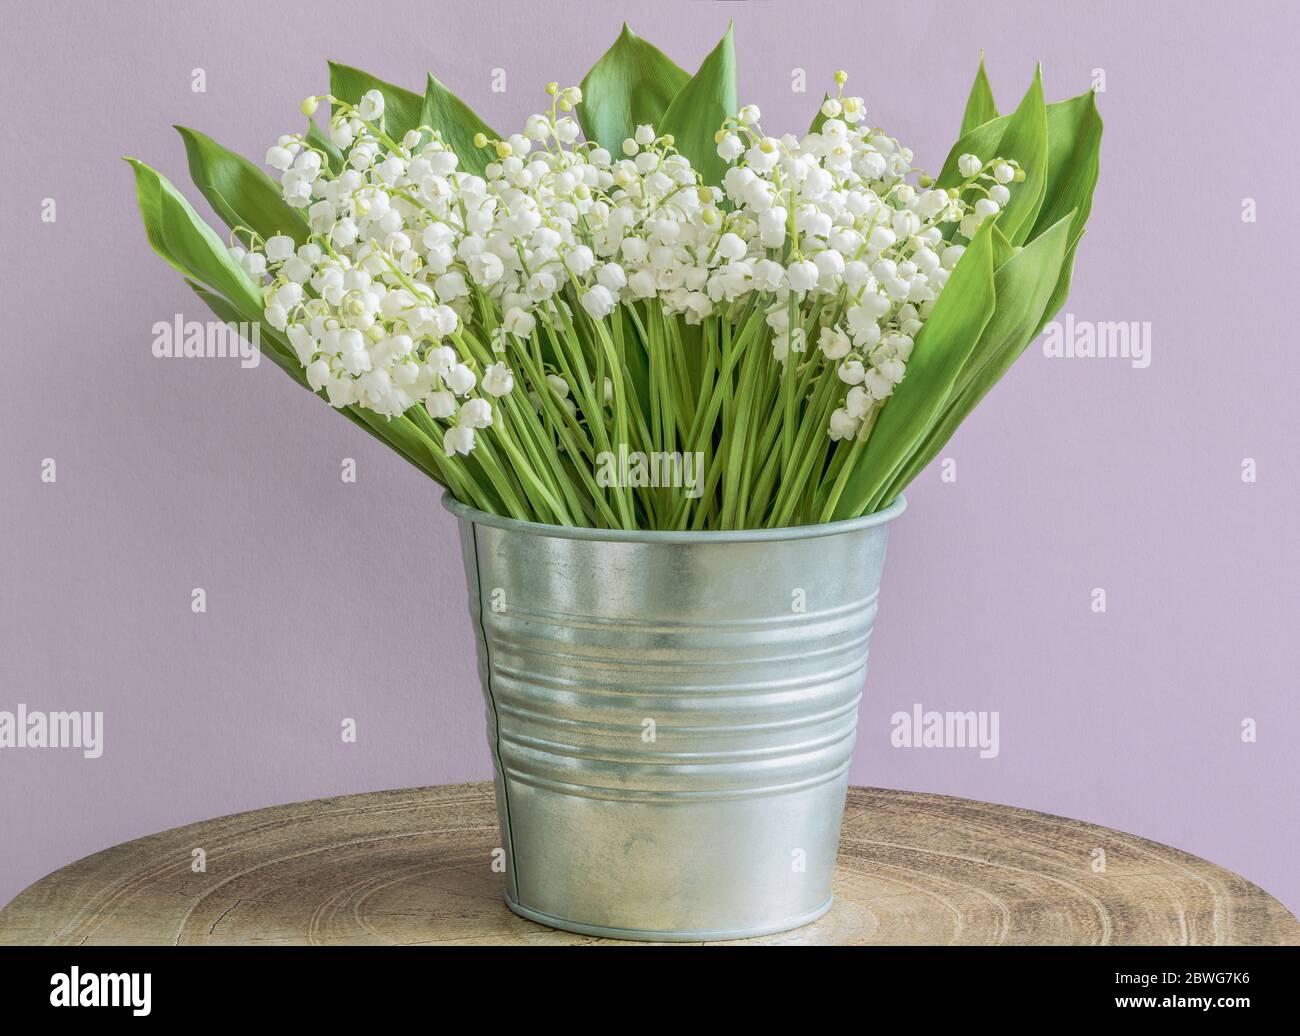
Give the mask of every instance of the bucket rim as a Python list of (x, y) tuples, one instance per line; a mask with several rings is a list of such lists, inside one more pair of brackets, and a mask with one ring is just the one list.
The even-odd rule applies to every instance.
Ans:
[(888, 508), (861, 517), (817, 524), (768, 529), (712, 530), (697, 531), (681, 530), (628, 530), (562, 526), (519, 520), (478, 510), (455, 499), (450, 490), (444, 490), (441, 499), (442, 507), (463, 522), (533, 535), (564, 539), (623, 543), (654, 544), (777, 542), (817, 538), (855, 532), (886, 525), (907, 510), (907, 501), (901, 493)]

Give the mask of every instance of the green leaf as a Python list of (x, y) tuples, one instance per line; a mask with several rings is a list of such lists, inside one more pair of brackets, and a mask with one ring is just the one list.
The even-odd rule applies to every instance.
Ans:
[(1052, 293), (1047, 302), (1034, 334), (1034, 338), (1041, 332), (1043, 328), (1056, 314), (1063, 304), (1070, 290), (1073, 269), (1080, 237), (1071, 244), (1062, 262), (1057, 281)]
[(1004, 356), (1008, 342), (1013, 343), (1014, 353), (1000, 369), (999, 377), (1038, 330), (1040, 318), (1055, 288), (1069, 248), (1068, 241), (1072, 213), (1067, 213), (1060, 221), (1032, 243), (1017, 250), (1014, 256), (995, 271), (996, 310), (979, 342), (964, 364), (956, 386), (958, 392), (964, 391), (988, 365), (996, 366)]
[(419, 122), (440, 132), (444, 143), (456, 153), (459, 159), (458, 170), (482, 176), (486, 167), (496, 157), (490, 149), (475, 147), (474, 138), (479, 132), (491, 140), (501, 139), (500, 135), (480, 119), (477, 114), (435, 77), (429, 74)]
[[(310, 391), (303, 369), (283, 335), (276, 331), (263, 321), (258, 324), (258, 347), (261, 354), (271, 359), (277, 366), (288, 374), (300, 385)], [(251, 318), (240, 312), (238, 308), (227, 299), (186, 276), (186, 283), (214, 314), (228, 324), (240, 329), (240, 325), (249, 323)]]
[(736, 114), (738, 106), (738, 91), (732, 26), (729, 26), (721, 41), (704, 60), (696, 73), (676, 95), (664, 113), (658, 131), (674, 135), (677, 150), (689, 159), (693, 167), (700, 172), (706, 184), (715, 185), (720, 183), (728, 165), (718, 156), (715, 136), (725, 118)]
[(1048, 169), (1047, 114), (1042, 91), (1041, 68), (1036, 68), (1032, 83), (1017, 109), (1010, 119), (995, 154), (979, 155), (985, 161), (994, 157), (1018, 161), (1025, 175), (1025, 180), (1013, 185), (1010, 199), (998, 215), (998, 225), (1013, 244), (1022, 244), (1028, 237), (1043, 200)]
[(161, 177), (145, 164), (126, 156), (125, 161), (132, 166), (135, 176), (135, 184), (138, 204), (145, 227), (148, 242), (155, 252), (181, 273), (188, 275), (188, 271), (177, 262), (170, 253), (163, 232), (163, 221), (159, 181)]
[(917, 339), (903, 379), (883, 407), (835, 509), (836, 520), (873, 511), (888, 483), (933, 426), (966, 360), (994, 312), (993, 221), (985, 221), (959, 261)]
[(342, 153), (333, 143), (325, 132), (314, 122), (310, 123), (306, 137), (307, 143), (325, 153), (330, 170), (336, 175), (344, 169), (344, 161)]
[(996, 224), (994, 219), (992, 232), (993, 264), (995, 271), (1012, 258), (1016, 253), (1016, 248)]
[(250, 161), (230, 151), (200, 132), (181, 126), (175, 126), (185, 143), (191, 178), (217, 214), (232, 230), (238, 227), (250, 228), (265, 239), (277, 234), (289, 235), (298, 246), (306, 242), (310, 231), (301, 214), (284, 201), (279, 186)]
[[(1068, 215), (1021, 250), (993, 274), (997, 305), (966, 360), (939, 417), (923, 441), (893, 478), (875, 506), (886, 506), (938, 453), (968, 414), (1017, 359), (1041, 328), (1043, 311), (1060, 280), (1073, 214)], [(936, 314), (947, 292), (947, 286), (935, 307)], [(910, 370), (900, 389), (912, 374)], [(887, 405), (881, 417), (888, 413)]]
[(418, 94), (379, 79), (361, 70), (332, 61), (329, 63), (330, 77), (330, 90), (334, 97), (356, 106), (364, 94), (373, 89), (379, 90), (385, 99), (383, 127), (388, 136), (399, 143), (406, 132), (419, 127), (424, 99)]
[[(341, 411), (354, 423), (391, 448), (435, 481), (446, 488), (447, 480), (441, 472), (432, 456), (430, 442), (419, 430), (412, 419), (406, 415), (390, 418), (363, 407), (350, 405)], [(487, 479), (478, 469), (477, 461), (473, 464), (466, 463), (465, 467), (477, 473), (472, 477), (481, 484), (486, 484)]]
[(1033, 239), (1060, 220), (1065, 213), (1075, 211), (1070, 240), (1077, 243), (1090, 214), (1093, 194), (1099, 175), (1099, 155), (1103, 125), (1096, 107), (1096, 95), (1091, 89), (1076, 97), (1047, 107), (1047, 172), (1044, 199), (1028, 239)]
[(260, 290), (235, 261), (219, 236), (206, 224), (169, 180), (147, 165), (133, 158), (127, 158), (135, 173), (137, 195), (149, 242), (156, 252), (187, 277), (206, 285), (231, 301), (248, 320), (261, 320), (263, 307)]
[(980, 65), (968, 99), (960, 129), (959, 136), (963, 136), (979, 126), (999, 116), (985, 69), (983, 54), (981, 53)]
[(1044, 201), (1029, 240), (1034, 240), (1068, 212), (1074, 212), (1068, 251), (1062, 264), (1057, 283), (1047, 303), (1035, 334), (1058, 312), (1068, 295), (1078, 246), (1084, 234), (1099, 174), (1099, 156), (1103, 122), (1096, 108), (1095, 93), (1090, 90), (1077, 97), (1048, 106), (1048, 129), (1049, 137), (1048, 176)]
[[(827, 120), (827, 117), (822, 110), (820, 105), (810, 125), (808, 133), (820, 133), (823, 126)], [(824, 93), (822, 105), (826, 101), (830, 99), (829, 93)]]
[[(219, 237), (209, 228), (168, 180), (146, 164), (127, 157), (135, 173), (137, 195), (150, 244), (158, 254), (184, 275), (187, 283), (220, 319), (233, 324), (256, 322), (262, 352), (308, 390), (304, 372), (284, 337), (264, 322), (261, 293), (233, 259)], [(391, 447), (431, 477), (445, 485), (430, 445), (406, 416), (390, 419), (362, 408), (348, 407), (344, 411), (348, 418)]]
[(621, 325), (621, 356), (629, 375), (636, 398), (635, 406), (639, 406), (642, 413), (650, 413), (650, 366), (648, 353), (640, 339), (630, 312), (630, 305), (624, 305), (617, 308)]
[(968, 153), (977, 155), (985, 161), (1000, 154), (998, 148), (1012, 116), (1003, 115), (982, 124), (964, 133), (952, 147), (936, 180), (936, 186), (944, 189), (959, 185), (964, 179), (958, 168), (960, 156)]
[(615, 156), (621, 155), (622, 142), (632, 135), (638, 125), (650, 124), (658, 128), (670, 103), (691, 77), (657, 48), (634, 34), (625, 22), (621, 32), (614, 43), (590, 70), (581, 82), (583, 100), (577, 107), (577, 116), (587, 139), (597, 143)]
[[(1056, 222), (1065, 211), (1075, 210), (1074, 239), (1081, 234), (1091, 209), (1092, 196), (1098, 177), (1102, 123), (1095, 106), (1095, 93), (1089, 91), (1080, 96), (1046, 106), (1047, 147), (1045, 180), (1042, 199), (1031, 229), (1018, 243), (1031, 241)], [(1012, 116), (1000, 116), (964, 133), (951, 150), (935, 183), (941, 187), (950, 187), (962, 181), (956, 165), (961, 154), (973, 153), (985, 158), (996, 156), (1009, 157), (1003, 150), (1003, 140)], [(1012, 187), (1013, 196), (1021, 190), (1023, 183)]]
[[(353, 423), (392, 449), (421, 471), (441, 484), (445, 483), (425, 442), (409, 419), (402, 417), (390, 419), (356, 406), (349, 406), (338, 410)], [(299, 385), (311, 393), (303, 370), (283, 336), (262, 322), (259, 329), (261, 355), (267, 356)], [(248, 319), (235, 306), (222, 296), (187, 278), (186, 283), (219, 319), (237, 327)], [(324, 392), (312, 393), (325, 402)]]

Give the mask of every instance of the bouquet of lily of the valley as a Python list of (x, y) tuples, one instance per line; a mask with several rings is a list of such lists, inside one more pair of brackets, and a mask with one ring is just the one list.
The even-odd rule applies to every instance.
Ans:
[(912, 152), (872, 124), (862, 98), (847, 93), (841, 71), (805, 133), (773, 134), (754, 105), (739, 106), (731, 30), (692, 76), (626, 28), (578, 87), (546, 86), (546, 104), (515, 134), (494, 131), (431, 74), (422, 97), (344, 65), (330, 64), (330, 93), (305, 100), (306, 128), (279, 138), (264, 157), (275, 179), (200, 133), (181, 128), (195, 184), (230, 230), (224, 238), (208, 227), (166, 177), (131, 159), (149, 241), (223, 321), (260, 323), (261, 347), (280, 367), (472, 506), (496, 514), (555, 525), (688, 530), (782, 527), (854, 517), (884, 508), (926, 464), (1063, 302), (1096, 185), (1101, 128), (1092, 93), (1047, 106), (1038, 72), (1014, 113), (999, 115), (981, 65), (956, 142), (936, 177), (915, 171)]

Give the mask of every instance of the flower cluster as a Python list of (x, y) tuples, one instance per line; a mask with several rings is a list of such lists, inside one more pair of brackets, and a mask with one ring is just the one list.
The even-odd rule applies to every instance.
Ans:
[[(288, 204), (303, 210), (312, 236), (300, 247), (288, 236), (247, 237), (231, 250), (247, 272), (263, 284), (266, 321), (285, 334), (305, 369), (308, 382), (338, 408), (353, 403), (393, 417), (421, 404), (442, 429), (447, 456), (472, 451), (476, 434), (499, 418), (498, 400), (515, 389), (513, 360), (562, 322), (605, 321), (621, 305), (649, 304), (692, 325), (714, 318), (735, 323), (755, 307), (762, 308), (775, 361), (832, 365), (843, 393), (828, 420), (831, 439), (851, 438), (903, 377), (914, 340), (970, 237), (982, 221), (998, 212), (1020, 172), (1012, 163), (962, 156), (959, 185), (943, 190), (911, 169), (912, 152), (867, 123), (861, 98), (844, 96), (841, 73), (838, 96), (826, 100), (818, 126), (804, 137), (763, 135), (758, 109), (749, 105), (724, 124), (716, 138), (717, 152), (729, 165), (721, 184), (706, 184), (669, 136), (640, 125), (616, 154), (584, 140), (570, 112), (581, 98), (579, 90), (549, 85), (550, 106), (508, 139), (475, 141), (493, 155), (480, 176), (467, 171), (437, 131), (424, 126), (395, 141), (384, 131), (384, 95), (372, 90), (354, 107), (327, 96), (303, 102), (309, 117), (321, 99), (333, 104), (328, 136), (339, 153), (332, 158), (305, 135), (285, 135), (266, 153)], [(539, 392), (551, 392), (575, 413), (567, 382), (554, 371), (524, 387), (537, 408)]]

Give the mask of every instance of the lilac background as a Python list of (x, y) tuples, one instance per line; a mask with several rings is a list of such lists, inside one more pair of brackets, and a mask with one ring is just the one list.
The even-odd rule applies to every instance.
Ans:
[[(157, 164), (194, 198), (173, 121), (194, 126), (253, 157), (299, 121), (298, 100), (326, 86), (324, 59), (332, 56), (418, 89), (430, 67), (497, 127), (515, 128), (540, 102), (545, 81), (577, 82), (634, 10), (633, 27), (692, 70), (734, 17), (744, 99), (761, 104), (769, 130), (805, 127), (824, 80), (844, 66), (875, 120), (911, 144), (921, 165), (937, 171), (954, 135), (982, 46), (1001, 107), (1011, 109), (1041, 58), (1051, 100), (1078, 93), (1105, 69), (1103, 175), (1067, 309), (1081, 320), (1150, 320), (1153, 363), (1046, 359), (1037, 344), (949, 444), (959, 480), (943, 485), (934, 466), (910, 490), (911, 511), (895, 529), (852, 780), (1012, 803), (1109, 825), (1177, 845), (1244, 874), (1300, 910), (1297, 772), (1297, 492), (1293, 173), (1300, 155), (1290, 121), (1295, 7), (1238, 2), (1228, 24), (1214, 5), (986, 3), (667, 2), (533, 5), (366, 2), (308, 18), (299, 4), (47, 4), (7, 8), (0, 75), (9, 140), (1, 205), (6, 400), (0, 418), (0, 708), (104, 710), (106, 752), (93, 762), (72, 751), (0, 750), (0, 904), (46, 872), (107, 845), (213, 815), (344, 792), (484, 778), (490, 773), (456, 538), (433, 484), (265, 364), (248, 371), (229, 361), (163, 362), (149, 355), (154, 321), (208, 315), (144, 242), (124, 152)], [(929, 708), (1000, 710), (1002, 755), (891, 749), (888, 717), (916, 701)], [(791, 94), (791, 68), (808, 69), (809, 94)], [(357, 458), (358, 484), (340, 483), (340, 458)], [(342, 717), (357, 718), (359, 743), (340, 743)], [(190, 613), (190, 590), (207, 589), (208, 614)], [(1092, 587), (1108, 590), (1108, 613), (1090, 612)], [(1258, 459), (1258, 484), (1240, 480), (1242, 458)], [(1258, 744), (1240, 742), (1242, 718), (1258, 721)], [(57, 484), (39, 481), (43, 457), (58, 461)], [(1242, 198), (1257, 198), (1258, 223), (1241, 222)], [(207, 70), (207, 93), (190, 92), (192, 68)], [(40, 222), (43, 197), (58, 202), (57, 223)], [(494, 67), (508, 73), (506, 94), (489, 89)]]

